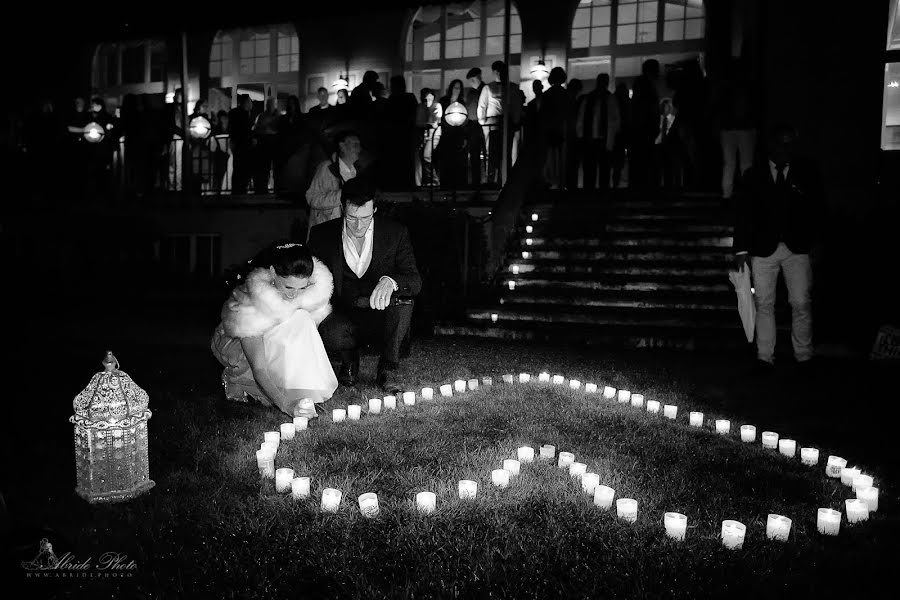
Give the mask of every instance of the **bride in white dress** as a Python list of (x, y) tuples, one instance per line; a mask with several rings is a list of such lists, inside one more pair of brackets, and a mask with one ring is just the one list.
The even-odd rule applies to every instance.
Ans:
[(283, 244), (274, 248), (263, 266), (255, 266), (244, 283), (236, 288), (221, 310), (222, 320), (215, 332), (211, 344), (214, 355), (225, 368), (222, 378), (228, 399), (247, 401), (250, 396), (266, 405), (275, 406), (291, 416), (316, 417), (315, 404), (330, 399), (338, 383), (317, 329), (318, 324), (331, 312), (330, 299), (333, 289), (333, 277), (327, 267), (317, 259), (302, 244)]

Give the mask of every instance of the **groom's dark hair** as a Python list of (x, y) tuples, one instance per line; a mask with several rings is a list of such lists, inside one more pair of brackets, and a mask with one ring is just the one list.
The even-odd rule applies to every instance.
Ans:
[(343, 206), (346, 210), (347, 205), (362, 206), (370, 200), (377, 206), (378, 192), (373, 182), (365, 174), (361, 174), (356, 177), (346, 182), (341, 189), (341, 201)]

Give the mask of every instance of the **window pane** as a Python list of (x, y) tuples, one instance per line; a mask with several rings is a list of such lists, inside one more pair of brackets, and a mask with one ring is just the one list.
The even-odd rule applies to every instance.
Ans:
[(229, 59), (222, 62), (222, 76), (230, 76), (232, 72), (232, 61), (233, 60)]
[(441, 40), (441, 35), (440, 31), (437, 31), (437, 32), (425, 37), (424, 41), (427, 43), (439, 43)]
[(487, 36), (504, 35), (503, 22), (503, 17), (489, 17), (487, 21)]
[(684, 21), (678, 20), (676, 21), (666, 21), (664, 28), (664, 41), (678, 40), (682, 40), (684, 36)]
[(573, 22), (573, 27), (586, 27), (590, 26), (590, 8), (578, 8), (576, 11), (575, 18)]
[(241, 41), (240, 46), (240, 57), (252, 57), (254, 54), (253, 50), (254, 48), (253, 42), (249, 41)]
[(254, 68), (256, 73), (266, 73), (270, 71), (270, 59), (269, 55), (264, 57), (259, 57), (255, 59), (255, 64)]
[(895, 5), (895, 12), (894, 17), (889, 26), (889, 32), (887, 50), (893, 50), (900, 49), (900, 0)]
[(279, 34), (278, 41), (278, 54), (290, 54), (290, 38)]
[(240, 62), (240, 74), (253, 74), (253, 59), (247, 58), (242, 58)]
[(406, 53), (405, 60), (408, 61), (412, 61), (413, 59), (413, 48), (412, 44), (407, 44), (406, 47)]
[(255, 54), (257, 57), (262, 56), (268, 56), (270, 53), (270, 41), (267, 37), (264, 39), (257, 39), (255, 43)]
[(636, 22), (637, 11), (636, 10), (636, 5), (632, 4), (627, 5), (620, 5), (618, 9), (618, 23), (632, 23)]
[(234, 47), (232, 42), (230, 40), (222, 43), (222, 55), (223, 59), (230, 62), (233, 58)]
[(572, 48), (585, 48), (589, 47), (589, 29), (574, 29), (572, 32)]
[(490, 55), (494, 55), (503, 54), (503, 38), (498, 36), (488, 37), (486, 40), (486, 45), (485, 54)]
[(667, 2), (665, 6), (665, 20), (683, 19), (685, 11), (684, 5)]
[(436, 60), (440, 58), (440, 43), (433, 42), (429, 42), (424, 44), (424, 53), (423, 60)]
[(595, 8), (593, 10), (593, 26), (605, 25), (609, 25), (611, 21), (611, 9), (608, 5), (603, 7)]
[(481, 24), (480, 19), (475, 19), (475, 20), (465, 23), (463, 27), (463, 33), (465, 38), (480, 38), (480, 30)]
[(277, 57), (277, 68), (278, 72), (287, 72), (291, 71), (290, 59), (289, 55), (282, 55)]
[(210, 71), (209, 73), (210, 77), (221, 77), (221, 62), (214, 61), (210, 63)]
[(890, 63), (885, 66), (885, 83), (883, 101), (884, 122), (882, 132), (882, 142), (881, 146), (883, 150), (895, 150), (900, 149), (900, 63)]
[(214, 43), (211, 48), (210, 57), (210, 61), (220, 60), (221, 58), (222, 47), (221, 43)]
[(598, 46), (606, 46), (610, 44), (610, 27), (596, 27), (591, 29), (591, 46), (597, 47)]
[(641, 2), (639, 13), (639, 22), (655, 22), (657, 18), (658, 3), (654, 0), (653, 2)]
[(464, 41), (463, 48), (463, 56), (468, 57), (478, 56), (480, 53), (480, 39), (468, 39)]
[(686, 10), (686, 18), (698, 18), (703, 17), (703, 8), (693, 8), (689, 6)]
[(462, 39), (463, 35), (463, 29), (462, 25), (456, 25), (448, 28), (446, 38), (449, 40), (455, 40)]
[(656, 42), (657, 25), (655, 21), (651, 23), (642, 23), (638, 25), (638, 34), (637, 41), (640, 43)]
[(685, 35), (685, 39), (698, 39), (703, 37), (704, 23), (704, 19), (690, 19), (686, 21)]
[(295, 51), (290, 57), (290, 71), (295, 72), (299, 71), (299, 55)]
[(635, 34), (636, 30), (634, 25), (620, 25), (617, 30), (617, 44), (631, 44), (635, 43)]
[(139, 46), (129, 47), (123, 48), (122, 61), (122, 83), (127, 84), (143, 83), (144, 79), (146, 48), (143, 44)]
[(462, 56), (462, 40), (454, 40), (446, 42), (445, 53), (445, 58), (458, 58)]
[(515, 34), (510, 36), (510, 54), (517, 54), (521, 53), (522, 38), (522, 34)]

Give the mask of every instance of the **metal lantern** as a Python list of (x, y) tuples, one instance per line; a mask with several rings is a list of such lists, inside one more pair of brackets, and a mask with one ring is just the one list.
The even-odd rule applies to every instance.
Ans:
[(545, 63), (543, 59), (540, 59), (537, 63), (531, 70), (531, 76), (535, 79), (543, 80), (548, 78), (549, 74), (549, 70)]
[(448, 106), (444, 117), (447, 123), (452, 126), (459, 126), (464, 124), (468, 118), (467, 109), (461, 102), (453, 102)]
[(194, 139), (207, 139), (211, 133), (211, 125), (209, 121), (206, 117), (200, 115), (191, 119), (189, 126), (190, 135)]
[(155, 484), (149, 477), (147, 422), (152, 413), (148, 408), (149, 397), (127, 374), (119, 370), (119, 364), (112, 352), (107, 352), (103, 361), (104, 371), (94, 375), (89, 384), (73, 401), (75, 415), (69, 419), (74, 425), (77, 483), (76, 492), (90, 502), (113, 502), (129, 500), (151, 489)]
[(332, 86), (335, 91), (342, 89), (346, 90), (349, 89), (349, 83), (347, 79), (342, 75), (333, 82)]
[(91, 143), (99, 143), (105, 136), (105, 131), (103, 127), (96, 122), (91, 122), (84, 127), (83, 134), (85, 140)]

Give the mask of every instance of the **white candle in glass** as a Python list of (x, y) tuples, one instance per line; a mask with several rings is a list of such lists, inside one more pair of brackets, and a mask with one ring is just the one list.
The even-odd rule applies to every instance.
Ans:
[(415, 393), (410, 391), (403, 393), (403, 401), (404, 405), (411, 406), (415, 405)]
[(581, 477), (587, 470), (587, 464), (579, 462), (574, 462), (569, 465), (569, 472), (570, 476), (575, 477)]
[(463, 380), (456, 380), (454, 383), (454, 391), (457, 393), (462, 393), (466, 391), (467, 382)]
[(493, 484), (498, 487), (503, 488), (507, 487), (509, 484), (510, 476), (510, 472), (504, 469), (493, 469), (491, 475)]
[(550, 459), (554, 458), (556, 449), (554, 445), (542, 445), (540, 448), (540, 457), (543, 459)]
[(524, 446), (517, 449), (517, 457), (520, 463), (529, 463), (533, 462), (535, 453), (533, 447), (528, 446)]
[(704, 416), (702, 412), (693, 411), (689, 413), (689, 425), (696, 427), (702, 427), (703, 423)]
[(588, 393), (596, 393), (598, 388), (597, 389), (597, 384), (593, 383), (586, 383), (585, 386), (585, 391)]
[(756, 436), (756, 427), (752, 425), (741, 425), (741, 438), (742, 442), (750, 443), (755, 442)]
[(370, 518), (377, 516), (379, 512), (379, 508), (377, 494), (369, 492), (371, 493), (364, 493), (358, 497), (358, 504), (361, 512), (365, 517)]
[(658, 413), (660, 409), (660, 402), (655, 400), (649, 400), (646, 404), (647, 411), (651, 413)]
[(293, 421), (295, 432), (304, 430), (308, 429), (308, 423), (309, 419), (307, 417), (303, 417), (297, 416), (299, 417), (294, 417)]
[(721, 537), (723, 545), (729, 549), (740, 549), (744, 541), (746, 531), (746, 527), (743, 523), (733, 520), (723, 520), (721, 530)]
[(550, 380), (550, 374), (546, 372), (540, 372), (538, 376), (538, 381), (541, 382), (549, 382)]
[(479, 386), (479, 381), (477, 378), (473, 378), (468, 380), (468, 388), (471, 392), (472, 391), (476, 390)]
[(527, 251), (523, 251), (521, 254), (523, 259), (526, 260), (530, 259), (531, 257), (531, 253)]
[(839, 478), (841, 474), (841, 470), (847, 465), (847, 461), (840, 457), (831, 454), (828, 458), (826, 468), (826, 475), (831, 478)]
[(677, 541), (684, 541), (686, 534), (687, 517), (683, 514), (674, 512), (666, 512), (664, 515), (664, 525), (666, 533), (669, 537)]
[(588, 494), (593, 495), (596, 487), (599, 485), (599, 474), (595, 473), (584, 473), (581, 478), (581, 482), (583, 491)]
[(361, 405), (352, 404), (347, 406), (347, 418), (350, 420), (360, 420), (361, 414)]
[(663, 413), (666, 418), (672, 419), (676, 419), (677, 413), (677, 405), (667, 405), (669, 404), (663, 406)]
[(845, 504), (848, 524), (864, 521), (868, 519), (868, 505), (866, 501), (858, 499), (846, 499)]
[(295, 432), (295, 428), (293, 422), (288, 423), (284, 423), (280, 425), (280, 431), (281, 439), (290, 440), (294, 438)]
[(503, 383), (512, 384), (514, 381), (514, 376), (511, 374), (506, 374), (502, 376)]
[(876, 512), (878, 508), (879, 488), (875, 487), (871, 487), (867, 488), (856, 490), (856, 498), (866, 502), (868, 506), (869, 512)]
[(642, 408), (644, 401), (644, 396), (641, 394), (631, 394), (631, 405), (636, 408)]
[(330, 488), (323, 489), (321, 500), (321, 510), (325, 512), (337, 512), (339, 507), (342, 495), (341, 490)]
[(629, 390), (620, 389), (617, 393), (617, 401), (620, 403), (628, 403), (630, 400), (631, 394)]
[(819, 508), (817, 514), (817, 528), (820, 533), (824, 535), (838, 535), (841, 521), (841, 512), (830, 508)]
[(503, 462), (503, 469), (509, 472), (511, 476), (515, 476), (519, 474), (521, 465), (519, 461), (514, 459), (505, 459)]
[(814, 466), (818, 463), (819, 455), (819, 450), (815, 448), (801, 448), (801, 460), (802, 464), (809, 466)]
[(595, 487), (594, 494), (594, 504), (602, 509), (607, 510), (612, 506), (613, 499), (615, 495), (615, 491), (614, 489), (604, 485), (599, 485)]
[(528, 383), (530, 380), (530, 374), (526, 373), (520, 373), (518, 377), (519, 384), (520, 383)]
[(530, 246), (533, 245), (533, 239), (531, 238), (526, 238), (525, 241), (527, 243), (525, 244)]
[(609, 386), (605, 386), (603, 392), (603, 398), (610, 400), (616, 397), (616, 389)]
[(853, 478), (861, 474), (861, 469), (854, 467), (844, 467), (841, 471), (840, 477), (841, 483), (848, 486), (852, 485)]
[(784, 438), (779, 440), (778, 445), (779, 450), (780, 454), (790, 458), (794, 457), (796, 453), (796, 441), (791, 439)]
[(865, 474), (861, 474), (852, 480), (852, 489), (858, 492), (859, 490), (868, 488), (874, 486), (874, 478), (871, 476)]
[(552, 376), (552, 383), (556, 385), (561, 385), (564, 383), (565, 379), (562, 375), (557, 375)]
[(762, 434), (762, 447), (769, 449), (775, 449), (777, 448), (779, 436), (777, 432), (765, 431)]
[(382, 398), (373, 398), (368, 400), (369, 410), (369, 414), (380, 414), (382, 410)]
[(270, 431), (264, 433), (264, 442), (273, 442), (278, 443), (280, 440), (280, 431)]
[(499, 315), (497, 314), (499, 313), (491, 313), (490, 317), (492, 322), (494, 323), (498, 322)]
[(532, 221), (535, 222), (539, 219), (538, 213), (532, 213), (531, 218)]
[(511, 268), (511, 272), (515, 275), (519, 274), (520, 270), (520, 269), (519, 265), (512, 265)]
[(578, 390), (581, 386), (581, 382), (579, 380), (573, 379), (569, 381), (569, 387), (574, 390)]
[(768, 514), (766, 533), (768, 539), (780, 541), (787, 541), (788, 539), (792, 523), (791, 518), (776, 514)]
[(417, 493), (416, 498), (416, 505), (419, 512), (426, 513), (430, 513), (434, 511), (436, 507), (436, 497), (435, 493), (427, 491)]
[(293, 469), (287, 468), (280, 468), (275, 471), (276, 487), (276, 492), (283, 493), (291, 491), (291, 484), (293, 479), (294, 473)]
[(291, 489), (293, 498), (297, 499), (301, 498), (308, 497), (310, 493), (310, 477), (295, 477), (291, 483)]
[(269, 449), (261, 449), (256, 452), (257, 462), (258, 468), (262, 476), (268, 478), (273, 478), (275, 475), (274, 460), (274, 455)]
[(421, 397), (425, 400), (429, 400), (433, 399), (434, 393), (434, 389), (430, 387), (424, 387), (421, 391)]
[(558, 467), (561, 468), (568, 468), (571, 464), (575, 462), (575, 458), (573, 453), (567, 452), (559, 452)]
[(477, 494), (477, 482), (470, 480), (460, 480), (458, 486), (460, 499), (474, 499)]
[(516, 286), (516, 282), (514, 280), (510, 280), (509, 282), (508, 280), (508, 288), (510, 291), (514, 290)]
[(384, 396), (382, 405), (385, 410), (392, 409), (390, 410), (396, 409), (396, 397), (392, 395)]
[(274, 458), (280, 445), (276, 442), (264, 442), (261, 446), (260, 450), (266, 450), (271, 453)]
[(638, 509), (638, 505), (637, 500), (629, 498), (621, 498), (616, 500), (617, 516), (620, 518), (630, 522), (636, 522)]
[(441, 396), (446, 397), (451, 397), (453, 393), (453, 389), (451, 384), (445, 384), (441, 385), (439, 389)]
[(492, 386), (492, 377), (483, 377), (482, 380), (482, 385), (485, 386)]
[(715, 423), (717, 433), (721, 435), (726, 435), (730, 433), (730, 421), (725, 419), (718, 419)]
[(340, 422), (345, 420), (347, 412), (346, 409), (334, 409), (332, 412), (333, 418), (333, 422)]

